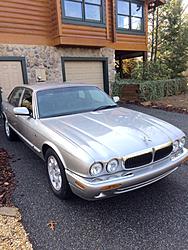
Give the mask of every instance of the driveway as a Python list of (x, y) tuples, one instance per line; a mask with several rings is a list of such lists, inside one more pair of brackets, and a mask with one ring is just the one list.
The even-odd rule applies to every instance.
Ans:
[[(44, 166), (43, 162), (21, 142), (9, 143), (4, 137), (2, 123), (0, 123), (0, 146), (6, 149), (13, 158), (11, 161), (11, 165), (16, 175), (17, 187), (14, 193), (14, 204), (20, 208), (23, 218), (23, 223), (27, 232), (29, 233), (34, 249), (39, 250), (48, 249), (46, 250), (55, 249), (59, 250), (70, 249), (108, 250), (131, 249), (158, 249), (179, 250), (188, 249), (188, 166), (185, 165), (177, 171), (164, 179), (154, 184), (138, 190), (107, 200), (92, 202), (85, 201), (77, 197), (69, 201), (61, 201), (53, 195), (49, 188)], [(155, 116), (163, 119), (179, 127), (188, 135), (188, 115), (174, 113), (134, 106), (129, 107)], [(55, 231), (52, 231), (48, 226), (49, 221), (57, 222)]]

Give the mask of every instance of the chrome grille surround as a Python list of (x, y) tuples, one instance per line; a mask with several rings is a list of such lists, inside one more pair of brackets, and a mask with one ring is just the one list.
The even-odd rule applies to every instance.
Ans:
[(123, 157), (124, 167), (126, 170), (135, 169), (148, 165), (152, 163), (157, 162), (166, 158), (170, 156), (172, 152), (173, 148), (173, 144), (172, 142), (168, 142), (168, 143), (157, 146), (154, 148), (153, 148), (135, 153), (132, 154), (125, 157)]

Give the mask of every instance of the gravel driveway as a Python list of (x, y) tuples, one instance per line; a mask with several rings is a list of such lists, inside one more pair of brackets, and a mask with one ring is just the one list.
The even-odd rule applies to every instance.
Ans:
[[(0, 123), (0, 146), (6, 149), (10, 155), (14, 155), (11, 165), (16, 175), (17, 183), (17, 187), (14, 196), (15, 205), (20, 208), (23, 218), (23, 223), (29, 235), (35, 250), (52, 249), (60, 250), (69, 249), (109, 250), (130, 249), (158, 249), (179, 250), (188, 249), (188, 165), (184, 166), (168, 177), (154, 184), (138, 190), (107, 200), (92, 202), (85, 201), (77, 197), (69, 201), (61, 201), (55, 197), (49, 188), (43, 162), (21, 142), (10, 143), (4, 138), (2, 123)], [(159, 110), (153, 110), (135, 106), (129, 106), (129, 107), (155, 116), (163, 119), (179, 127), (188, 135), (188, 115), (167, 112)], [(55, 231), (51, 230), (47, 224), (51, 221), (57, 222)]]

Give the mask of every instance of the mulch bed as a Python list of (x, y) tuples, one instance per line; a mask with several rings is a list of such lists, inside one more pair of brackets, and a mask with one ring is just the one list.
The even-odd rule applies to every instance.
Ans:
[(124, 105), (126, 103), (131, 104), (135, 104), (141, 106), (147, 107), (148, 108), (152, 108), (159, 109), (171, 112), (175, 112), (179, 113), (188, 114), (188, 91), (187, 93), (181, 94), (179, 95), (166, 97), (160, 100), (156, 101), (148, 101), (144, 102), (140, 101), (130, 101), (122, 103), (120, 103)]
[(13, 204), (11, 198), (13, 192), (15, 187), (15, 178), (14, 174), (9, 165), (9, 160), (12, 158), (8, 154), (4, 149), (0, 148), (0, 249), (10, 250), (21, 249), (29, 250), (33, 250), (31, 243), (29, 241), (28, 235), (25, 231), (23, 226), (21, 222), (21, 215), (19, 211)]
[(14, 174), (12, 170), (9, 165), (9, 161), (10, 157), (6, 151), (4, 149), (0, 148), (0, 207), (5, 206), (13, 206), (11, 199), (11, 196), (14, 190), (15, 184)]
[(147, 105), (147, 101), (146, 103), (139, 103), (139, 105), (141, 105), (145, 107), (154, 108), (163, 110), (171, 112), (175, 112), (179, 113), (188, 114), (188, 108), (182, 107), (180, 107), (174, 106), (170, 104), (164, 104), (156, 102), (152, 102), (148, 104)]

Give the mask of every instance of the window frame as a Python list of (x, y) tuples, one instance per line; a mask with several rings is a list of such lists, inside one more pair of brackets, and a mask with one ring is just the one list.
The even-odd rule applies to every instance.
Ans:
[[(25, 107), (23, 106), (22, 105), (24, 98), (24, 96), (27, 90), (28, 91), (29, 91), (31, 95), (32, 99), (32, 112), (29, 114), (32, 114), (31, 116), (33, 117), (33, 109), (34, 111), (33, 105), (34, 107), (33, 102), (33, 90), (29, 88), (24, 88), (24, 90), (21, 97), (20, 103), (20, 107)], [(30, 111), (30, 110), (28, 107), (27, 109)]]
[[(8, 103), (13, 107), (20, 107), (21, 100), (24, 92), (24, 87), (15, 87), (10, 94), (7, 99), (8, 99)], [(12, 100), (14, 93), (15, 95), (16, 90), (17, 91), (20, 90), (22, 91), (18, 102), (17, 106), (13, 105), (11, 101), (11, 98)]]
[[(145, 2), (141, 0), (116, 0), (116, 28), (119, 33), (123, 33), (139, 35), (144, 35), (145, 33)], [(118, 13), (118, 1), (126, 2), (129, 3), (129, 15), (121, 14)], [(131, 6), (132, 2), (134, 4), (141, 4), (142, 6), (142, 17), (139, 17), (133, 16), (131, 12), (132, 12)], [(118, 16), (125, 16), (129, 18), (129, 29), (123, 28), (118, 26)], [(141, 30), (133, 29), (132, 28), (132, 17), (139, 18), (141, 19)]]
[[(75, 24), (89, 26), (105, 27), (106, 25), (106, 20), (105, 9), (106, 11), (105, 1), (103, 0), (101, 0), (101, 4), (99, 5), (94, 3), (90, 3), (84, 2), (88, 0), (82, 0), (82, 2), (80, 1), (82, 8), (82, 18), (72, 17), (66, 16), (65, 9), (65, 0), (61, 0), (62, 6), (62, 22), (66, 24)], [(86, 19), (85, 16), (85, 6), (86, 4), (96, 6), (100, 6), (100, 17), (101, 17), (100, 21), (90, 19)], [(76, 2), (78, 1), (71, 0), (67, 0), (68, 1), (72, 2)]]

